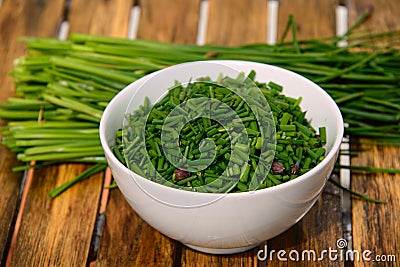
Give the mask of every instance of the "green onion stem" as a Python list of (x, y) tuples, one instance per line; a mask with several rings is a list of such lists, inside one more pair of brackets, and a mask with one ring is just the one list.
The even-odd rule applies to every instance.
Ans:
[(95, 165), (90, 167), (71, 180), (54, 189), (53, 189), (49, 192), (50, 198), (54, 198), (70, 187), (76, 183), (85, 179), (93, 175), (106, 169), (107, 165), (108, 164), (105, 164), (99, 163)]
[(333, 179), (330, 178), (328, 181), (330, 182), (341, 189), (345, 191), (350, 193), (350, 194), (358, 197), (369, 202), (380, 204), (387, 204), (387, 202), (385, 201), (372, 198), (371, 198), (367, 196), (354, 191), (348, 188), (344, 187), (339, 183)]

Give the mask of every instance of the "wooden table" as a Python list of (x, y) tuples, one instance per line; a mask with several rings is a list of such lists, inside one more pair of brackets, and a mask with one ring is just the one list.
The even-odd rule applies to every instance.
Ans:
[[(301, 221), (284, 233), (245, 253), (222, 256), (208, 255), (194, 251), (160, 234), (143, 221), (128, 205), (118, 189), (103, 190), (104, 177), (111, 175), (102, 173), (80, 183), (52, 201), (47, 192), (75, 176), (88, 166), (67, 164), (44, 168), (29, 173), (30, 179), (23, 179), (23, 173), (14, 173), (10, 169), (18, 164), (15, 156), (4, 147), (0, 145), (0, 259), (1, 265), (8, 263), (12, 266), (210, 266), (365, 266), (381, 266), (385, 263), (361, 261), (347, 262), (340, 259), (333, 261), (326, 257), (321, 261), (280, 261), (275, 254), (273, 260), (257, 260), (257, 253), (267, 245), (269, 250), (299, 251), (314, 250), (318, 253), (326, 249), (337, 249), (337, 240), (345, 237), (350, 248), (358, 251), (371, 250), (373, 255), (395, 255), (397, 262), (387, 262), (387, 266), (398, 266), (400, 261), (400, 175), (352, 173), (351, 178), (351, 188), (372, 197), (387, 200), (389, 204), (383, 205), (373, 204), (351, 198), (331, 184), (327, 186), (317, 203)], [(58, 37), (61, 25), (69, 25), (69, 31), (113, 36), (150, 39), (175, 43), (208, 43), (230, 45), (271, 41), (268, 19), (274, 19), (270, 12), (276, 2), (271, 4), (266, 0), (210, 0), (206, 2), (198, 0), (85, 0), (2, 0), (0, 10), (0, 102), (5, 102), (15, 91), (12, 80), (7, 74), (12, 68), (13, 60), (25, 54), (25, 45), (17, 40), (19, 36)], [(339, 0), (279, 0), (277, 38), (281, 36), (289, 14), (293, 13), (297, 22), (298, 38), (330, 36), (335, 34), (335, 13)], [(368, 3), (374, 3), (374, 14), (361, 28), (373, 32), (400, 28), (400, 0), (369, 1), (365, 0), (348, 0), (343, 3), (349, 9), (349, 24), (354, 23)], [(374, 146), (351, 161), (356, 165), (370, 165), (400, 168), (399, 147), (386, 147)], [(206, 29), (199, 36), (198, 28)], [(132, 13), (136, 19), (130, 20)], [(203, 24), (199, 27), (199, 17)], [(22, 192), (26, 195), (20, 200)]]

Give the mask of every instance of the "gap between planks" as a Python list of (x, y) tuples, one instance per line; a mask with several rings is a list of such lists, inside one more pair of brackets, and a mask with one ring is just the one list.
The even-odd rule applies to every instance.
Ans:
[[(103, 188), (100, 202), (99, 213), (97, 218), (92, 240), (94, 247), (94, 251), (90, 251), (96, 256), (100, 243), (100, 239), (109, 193), (108, 187), (112, 181), (112, 174), (108, 167), (105, 173)], [(14, 248), (21, 220), (24, 206), (29, 189), (34, 173), (34, 169), (31, 169), (26, 172), (26, 181), (22, 190), (21, 202), (16, 221), (7, 259), (6, 266), (10, 266), (13, 249)], [(277, 29), (279, 4), (279, 0), (269, 0), (267, 7), (267, 36), (266, 43), (271, 44), (275, 44), (277, 39)], [(201, 0), (200, 5), (196, 44), (204, 46), (207, 35), (209, 0)], [(351, 197), (347, 192), (342, 192), (341, 199), (342, 199), (343, 227), (344, 236), (350, 245), (352, 244), (351, 211)], [(137, 0), (131, 8), (129, 24), (127, 35), (127, 39), (136, 39), (140, 21), (141, 9), (139, 2)], [(338, 5), (336, 12), (336, 33), (338, 36), (342, 35), (347, 31), (348, 23), (348, 10), (346, 6), (342, 5)], [(69, 27), (68, 14), (70, 5), (72, 0), (65, 0), (65, 6), (63, 18), (58, 28), (57, 38), (61, 40), (67, 40), (69, 33)], [(343, 186), (350, 187), (350, 170), (340, 170), (340, 181)], [(350, 164), (350, 156), (340, 156), (340, 164)], [(349, 148), (348, 139), (344, 138), (341, 149), (345, 150)], [(89, 266), (95, 266), (97, 259), (88, 259)], [(345, 40), (339, 43), (340, 46), (346, 46), (347, 42)], [(3, 1), (0, 0), (0, 9)]]
[[(24, 174), (23, 180), (21, 185), (20, 196), (20, 203), (15, 223), (14, 228), (11, 239), (8, 254), (7, 253), (6, 265), (7, 267), (11, 266), (12, 259), (12, 255), (17, 241), (18, 234), (20, 227), (22, 219), (23, 212), (30, 187), (32, 183), (34, 172), (34, 168), (25, 171)], [(36, 161), (32, 161), (29, 165), (35, 165)]]
[[(347, 241), (346, 252), (350, 250), (350, 261), (345, 263), (347, 265), (355, 265), (351, 264), (354, 260), (353, 249), (352, 226), (352, 210), (351, 195), (348, 191), (341, 190), (341, 197), (342, 219), (342, 226), (343, 238)], [(336, 8), (336, 36), (343, 36), (347, 33), (349, 25), (348, 24), (348, 7), (343, 4), (339, 4)], [(351, 183), (351, 174), (350, 169), (346, 169), (342, 168), (339, 174), (340, 180), (340, 184), (344, 187), (350, 189)], [(350, 166), (350, 155), (343, 154), (339, 156), (339, 161), (341, 165)], [(349, 136), (344, 136), (342, 142), (340, 149), (345, 151), (350, 149), (350, 141)], [(344, 39), (339, 41), (337, 45), (340, 47), (344, 47), (348, 45), (347, 39)], [(344, 125), (345, 128), (349, 126), (348, 123)]]

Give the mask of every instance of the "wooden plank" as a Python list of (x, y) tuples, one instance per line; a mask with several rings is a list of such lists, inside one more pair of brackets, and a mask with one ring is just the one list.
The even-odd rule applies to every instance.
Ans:
[(222, 255), (216, 255), (206, 254), (194, 251), (184, 246), (182, 253), (182, 259), (181, 266), (187, 267), (192, 266), (202, 266), (206, 267), (219, 266), (258, 266), (257, 253), (257, 248), (246, 252), (236, 254)]
[[(397, 263), (400, 258), (400, 223), (396, 218), (400, 218), (400, 210), (398, 204), (400, 201), (400, 174), (374, 174), (352, 173), (352, 189), (356, 191), (367, 195), (371, 197), (388, 201), (386, 205), (373, 204), (362, 201), (353, 201), (352, 209), (353, 223), (353, 248), (358, 251), (368, 250), (372, 251), (371, 259), (377, 255), (395, 255)], [(400, 9), (400, 0), (387, 0), (376, 2), (362, 0), (356, 1), (351, 0), (348, 4), (349, 6), (349, 16), (350, 25), (354, 24), (367, 7), (373, 9), (372, 15), (357, 30), (371, 32), (380, 32), (388, 30), (400, 30), (400, 18), (397, 13)], [(368, 149), (352, 160), (353, 165), (400, 168), (400, 147), (374, 146), (362, 145), (361, 148)], [(375, 263), (360, 260), (355, 262), (354, 266), (371, 266)], [(395, 266), (394, 261), (386, 265)]]
[[(314, 248), (318, 251), (336, 246), (336, 239), (341, 237), (341, 211), (339, 205), (338, 190), (330, 185), (327, 188), (315, 206), (306, 216), (301, 222), (282, 235), (273, 239), (266, 244), (273, 249), (286, 249), (288, 252), (291, 249), (307, 249)], [(209, 42), (221, 44), (242, 44), (246, 43), (266, 40), (265, 28), (253, 36), (246, 36), (241, 30), (248, 26), (245, 15), (237, 17), (229, 13), (230, 7), (235, 6), (236, 2), (229, 1), (229, 5), (225, 5), (220, 1), (210, 1), (210, 13), (209, 30), (207, 36)], [(220, 257), (196, 253), (192, 250), (184, 248), (182, 261), (184, 266), (189, 266), (200, 262), (202, 266), (214, 266), (214, 264), (224, 265), (229, 264), (246, 265), (257, 265), (257, 251), (264, 248), (264, 243), (263, 245), (249, 252), (242, 254), (234, 260), (235, 256)], [(314, 20), (313, 27), (326, 36), (334, 34), (333, 27), (323, 30), (325, 26), (324, 21), (320, 24), (316, 23), (319, 17), (312, 17), (306, 22), (302, 20), (298, 26), (306, 29), (306, 25)], [(278, 34), (282, 34), (285, 25), (281, 23), (283, 14), (295, 13), (297, 9), (287, 2), (280, 3), (279, 21)], [(238, 28), (234, 27), (228, 30), (226, 24), (233, 24), (232, 20), (225, 17), (231, 18), (234, 17), (240, 21), (243, 26)], [(255, 25), (260, 26), (260, 23), (266, 21), (265, 13), (260, 11), (257, 16), (250, 12), (259, 23)], [(258, 262), (262, 265), (274, 266), (280, 264), (275, 257), (275, 262)], [(315, 37), (315, 35), (310, 35), (310, 32), (303, 30), (302, 38), (311, 37)], [(315, 1), (308, 2), (304, 5), (315, 5), (319, 8), (323, 8)], [(334, 14), (334, 5), (330, 2), (329, 9)], [(224, 32), (229, 32), (229, 41), (223, 36)], [(258, 4), (258, 9), (263, 9), (265, 2)], [(309, 265), (306, 261), (304, 266)], [(324, 242), (317, 242), (322, 239)], [(244, 3), (240, 1), (239, 5)], [(324, 8), (328, 8), (325, 4)], [(231, 29), (235, 28), (235, 32)], [(331, 18), (328, 17), (329, 22)], [(219, 31), (218, 28), (223, 29)]]
[(0, 81), (1, 87), (0, 102), (5, 102), (9, 96), (14, 95), (13, 79), (6, 74), (12, 69), (14, 59), (25, 54), (25, 47), (23, 43), (18, 40), (19, 36), (30, 35), (41, 37), (45, 37), (56, 36), (58, 26), (62, 14), (63, 6), (63, 1), (41, 1), (41, 4), (34, 1), (12, 0), (4, 0), (0, 10), (0, 50), (2, 62), (0, 70)]
[(200, 0), (180, 0), (170, 1), (148, 0), (140, 0), (141, 13), (137, 38), (176, 43), (195, 43), (197, 34), (198, 20), (200, 4)]
[[(129, 205), (119, 190), (111, 190), (106, 212), (106, 218), (97, 259), (97, 265), (102, 266), (173, 266), (175, 258), (179, 259), (181, 248), (180, 244), (161, 234), (151, 227), (139, 217)], [(192, 33), (192, 27), (197, 27), (197, 15), (199, 7), (199, 1), (180, 1), (159, 0), (155, 1), (141, 1), (141, 15), (138, 32), (138, 38), (179, 43), (196, 43), (196, 30)], [(189, 17), (184, 16), (182, 24), (182, 17), (178, 16), (184, 14), (193, 14)], [(184, 36), (183, 32), (189, 32)], [(168, 15), (164, 16), (167, 10)]]
[[(293, 14), (296, 23), (297, 39), (303, 39), (330, 36), (335, 33), (335, 8), (338, 2), (337, 0), (309, 1), (292, 0), (280, 0), (279, 2), (278, 31), (278, 41), (281, 39), (290, 14)], [(286, 40), (292, 40), (291, 31)]]
[[(278, 251), (281, 249), (288, 253), (292, 250), (296, 250), (300, 253), (305, 250), (314, 250), (319, 258), (321, 251), (331, 248), (336, 250), (336, 243), (337, 239), (342, 238), (342, 217), (339, 190), (329, 182), (325, 189), (316, 203), (310, 211), (299, 222), (286, 232), (268, 241), (266, 244), (269, 251), (274, 250)], [(293, 14), (295, 19), (298, 39), (315, 38), (327, 36), (331, 36), (335, 34), (335, 13), (336, 1), (321, 1), (317, 0), (307, 1), (288, 1), (282, 0), (279, 5), (278, 30), (278, 41), (280, 40), (287, 22), (289, 14)], [(343, 266), (344, 263), (338, 261), (334, 262), (325, 257), (322, 261), (318, 261), (319, 266)], [(289, 263), (277, 260), (276, 254), (273, 261), (264, 261), (261, 265), (274, 266), (285, 266)], [(296, 266), (310, 266), (312, 261), (302, 260), (304, 261), (296, 262)], [(286, 40), (292, 40), (290, 33)]]
[(82, 182), (78, 185), (71, 188), (55, 199), (50, 199), (48, 192), (52, 189), (71, 179), (83, 171), (87, 166), (79, 165), (64, 164), (60, 166), (55, 166), (35, 171), (35, 176), (29, 192), (17, 241), (17, 245), (13, 254), (12, 266), (39, 266), (43, 265), (52, 266), (81, 266), (86, 264), (87, 258), (89, 251), (91, 238), (96, 218), (96, 214), (99, 198), (99, 185), (102, 179), (102, 175), (98, 175)]
[(129, 205), (124, 198), (118, 188), (111, 191), (106, 213), (106, 220), (101, 239), (101, 244), (97, 259), (97, 266), (171, 266), (174, 259), (174, 253), (176, 242), (164, 236), (158, 232), (141, 219)]
[(267, 1), (263, 0), (243, 1), (219, 0), (211, 0), (210, 3), (209, 18), (206, 42), (211, 44), (234, 45), (266, 41), (267, 23)]
[[(130, 10), (133, 5), (133, 1), (120, 0), (114, 1), (110, 1), (92, 0), (88, 1), (84, 0), (74, 0), (72, 2), (68, 18), (70, 25), (70, 32), (75, 32), (102, 35), (118, 37), (126, 37), (128, 30)], [(88, 261), (96, 260), (97, 255), (95, 254), (99, 253), (99, 265), (107, 261), (107, 259), (113, 259), (113, 256), (107, 253), (109, 252), (113, 253), (113, 250), (108, 250), (92, 251), (90, 257)], [(115, 220), (117, 212), (122, 212), (128, 209), (114, 209), (110, 208), (111, 213), (107, 214), (106, 221), (110, 223), (106, 226), (111, 228), (112, 232), (114, 226), (119, 226), (119, 220)], [(96, 199), (95, 204), (88, 208), (87, 212), (96, 218), (101, 190), (95, 193)], [(91, 227), (91, 232), (86, 233), (85, 238), (86, 242), (90, 247), (90, 242), (94, 228), (94, 224), (95, 220), (89, 222), (88, 226)], [(102, 248), (117, 248), (119, 243), (108, 243), (109, 239), (105, 238), (102, 244), (106, 244)], [(91, 178), (91, 183), (100, 189), (102, 186), (102, 179), (97, 179), (95, 178), (102, 175), (100, 174), (94, 178)], [(85, 257), (89, 257), (87, 253)], [(112, 218), (108, 221), (107, 218)], [(107, 236), (107, 231), (104, 235)], [(113, 203), (111, 199), (111, 204)]]
[[(82, 265), (86, 264), (90, 248), (92, 236), (97, 216), (98, 206), (102, 185), (102, 173), (98, 174), (86, 181), (78, 184), (53, 201), (47, 195), (47, 191), (71, 179), (88, 167), (82, 164), (71, 164), (58, 167), (45, 168), (35, 173), (35, 181), (42, 181), (38, 183), (33, 183), (29, 193), (16, 249), (13, 260), (16, 266), (22, 266), (28, 262), (35, 262), (39, 264), (47, 263), (51, 265), (65, 264), (70, 265)], [(71, 30), (82, 32), (88, 31), (90, 33), (117, 36), (124, 36), (122, 32), (127, 32), (130, 7), (134, 3), (127, 1), (73, 1), (69, 18), (71, 22)], [(34, 226), (30, 225), (31, 220), (37, 222)], [(16, 256), (24, 254), (23, 258)], [(33, 233), (43, 233), (37, 235)], [(90, 6), (89, 10), (86, 5)]]
[[(266, 1), (236, 1), (212, 0), (209, 4), (209, 16), (207, 33), (206, 38), (206, 43), (226, 45), (237, 45), (255, 42), (265, 42), (266, 38), (266, 21), (267, 5)], [(181, 262), (182, 266), (257, 266), (257, 260), (255, 250), (239, 254), (225, 256), (200, 253), (191, 249), (186, 247), (182, 247), (182, 255)]]
[(98, 0), (88, 0), (86, 1), (72, 1), (69, 17), (70, 25), (70, 32), (88, 33), (93, 34), (110, 36), (121, 37), (126, 37), (128, 29), (130, 11), (133, 4), (133, 0), (116, 0), (112, 1)]
[[(209, 4), (209, 15), (208, 28), (206, 38), (207, 43), (223, 45), (240, 45), (255, 42), (266, 42), (267, 1), (217, 0), (211, 0)], [(183, 266), (257, 266), (258, 262), (256, 252), (257, 254), (258, 248), (240, 254), (226, 255), (213, 255), (201, 253), (184, 246), (182, 248), (182, 256), (180, 264)]]
[[(7, 98), (15, 94), (15, 89), (12, 78), (8, 74), (12, 69), (14, 59), (25, 54), (25, 48), (23, 43), (17, 40), (22, 35), (47, 36), (54, 36), (56, 32), (62, 9), (62, 3), (59, 1), (42, 1), (42, 6), (32, 1), (10, 0), (4, 0), (0, 8), (0, 56), (2, 64), (0, 66), (0, 103), (6, 102)], [(14, 218), (17, 212), (19, 190), (21, 185), (21, 181), (22, 173), (15, 173), (11, 171), (11, 168), (18, 165), (16, 158), (6, 147), (0, 144), (0, 183), (2, 186), (2, 192), (0, 196), (0, 265), (4, 264), (7, 256), (9, 243), (13, 230)]]
[[(353, 244), (354, 250), (361, 251), (368, 250), (372, 251), (371, 257), (378, 255), (395, 255), (398, 262), (400, 255), (400, 246), (399, 242), (400, 238), (400, 222), (395, 218), (399, 218), (400, 214), (398, 203), (400, 203), (400, 174), (372, 174), (352, 173), (352, 189), (373, 198), (385, 200), (389, 204), (373, 204), (361, 200), (353, 201), (352, 209), (353, 223)], [(369, 150), (364, 152), (352, 160), (352, 165), (365, 165), (370, 166), (400, 168), (400, 162), (399, 157), (400, 151), (400, 147), (391, 147), (369, 146), (363, 145), (361, 147)], [(368, 262), (360, 260), (355, 262), (355, 266), (364, 266)]]
[(372, 11), (372, 15), (357, 29), (372, 32), (382, 32), (380, 31), (399, 29), (399, 19), (400, 1), (396, 0), (392, 0), (370, 1), (362, 0), (358, 1), (352, 0), (348, 0), (349, 14), (349, 24), (352, 25), (355, 23), (362, 13), (368, 10)]
[[(303, 251), (310, 250), (315, 251), (317, 258), (321, 256), (321, 252), (330, 248), (337, 249), (336, 244), (337, 239), (342, 238), (342, 226), (339, 189), (329, 183), (314, 206), (299, 222), (287, 231), (280, 235), (270, 240), (266, 243), (268, 251), (277, 251), (282, 250), (286, 252), (285, 256), (291, 263), (295, 262), (290, 260), (289, 255), (291, 250), (297, 251), (302, 256)], [(296, 266), (309, 266), (313, 263), (318, 262), (319, 266), (343, 266), (343, 262), (338, 262), (330, 261), (327, 254), (322, 260), (308, 260), (306, 253), (305, 260), (300, 259), (300, 261), (296, 262)], [(287, 266), (287, 262), (279, 261), (275, 253), (272, 261), (268, 260), (261, 262), (267, 266)]]
[(2, 192), (0, 195), (0, 211), (1, 209), (0, 218), (0, 266), (4, 263), (7, 257), (8, 245), (12, 234), (13, 228), (13, 220), (17, 213), (18, 198), (21, 181), (21, 173), (12, 172), (11, 168), (17, 165), (16, 159), (14, 155), (4, 146), (0, 145), (0, 182), (2, 186)]

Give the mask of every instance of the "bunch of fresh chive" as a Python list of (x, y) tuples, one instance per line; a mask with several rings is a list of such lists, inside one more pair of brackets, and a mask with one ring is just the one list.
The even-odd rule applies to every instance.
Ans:
[[(165, 185), (192, 191), (217, 193), (226, 192), (240, 192), (271, 187), (294, 179), (308, 171), (321, 161), (325, 157), (326, 127), (319, 127), (319, 135), (310, 124), (300, 106), (301, 98), (295, 99), (282, 94), (282, 87), (274, 82), (264, 83), (254, 82), (255, 72), (250, 72), (247, 77), (242, 73), (235, 78), (221, 76), (216, 82), (207, 77), (201, 78), (186, 85), (178, 84), (170, 88), (167, 94), (158, 102), (151, 106), (148, 100), (131, 114), (127, 114), (127, 123), (116, 133), (116, 145), (113, 150), (118, 159), (129, 168), (144, 177)], [(270, 108), (253, 101), (260, 96), (266, 98)], [(201, 143), (206, 139), (212, 143)], [(263, 94), (257, 95), (253, 89)], [(266, 126), (264, 132), (261, 126)], [(175, 145), (180, 149), (174, 150)]]
[[(49, 38), (23, 38), (27, 45), (28, 55), (15, 61), (15, 66), (11, 73), (14, 78), (16, 87), (16, 96), (9, 98), (7, 103), (0, 104), (0, 118), (8, 123), (1, 128), (3, 138), (1, 142), (18, 154), (18, 158), (24, 161), (37, 160), (37, 166), (63, 162), (84, 162), (106, 164), (101, 148), (97, 131), (102, 112), (110, 99), (129, 83), (153, 71), (182, 62), (213, 59), (234, 59), (254, 61), (276, 65), (299, 73), (317, 83), (331, 95), (338, 105), (348, 125), (345, 132), (352, 137), (364, 137), (373, 138), (373, 143), (399, 145), (400, 97), (400, 51), (398, 47), (400, 31), (393, 31), (374, 34), (364, 34), (355, 32), (353, 28), (345, 37), (350, 46), (338, 48), (337, 43), (341, 39), (336, 37), (307, 40), (297, 40), (294, 32), (292, 42), (281, 42), (275, 45), (254, 44), (232, 47), (209, 45), (204, 46), (171, 44), (144, 40), (132, 40), (109, 37), (79, 34), (71, 34), (68, 42)], [(377, 39), (382, 44), (376, 44)]]

